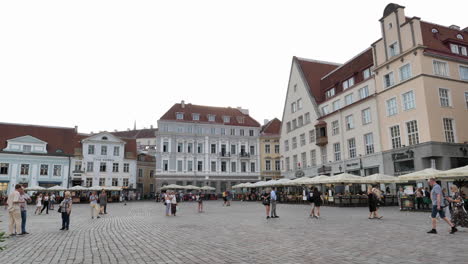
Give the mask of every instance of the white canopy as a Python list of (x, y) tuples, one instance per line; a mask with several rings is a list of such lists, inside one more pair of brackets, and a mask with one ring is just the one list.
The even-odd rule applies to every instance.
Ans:
[(46, 189), (46, 188), (39, 186), (33, 186), (25, 188), (26, 191), (41, 191)]
[(301, 185), (305, 184), (303, 182), (311, 180), (311, 178), (309, 177), (303, 176), (305, 177), (298, 178), (290, 181), (289, 184), (289, 185), (294, 186)]
[(212, 190), (216, 190), (216, 188), (208, 186), (204, 186), (199, 189), (201, 190), (209, 190), (207, 191)]
[(185, 186), (180, 186), (184, 189), (189, 190), (198, 190), (201, 188), (193, 185), (187, 185)]
[(308, 184), (320, 184), (325, 182), (326, 181), (330, 179), (330, 176), (323, 175), (319, 175), (319, 176), (314, 177), (309, 180), (311, 181), (308, 181)]
[(115, 186), (104, 186), (103, 189), (107, 191), (121, 191), (122, 189), (121, 187)]
[(76, 191), (84, 191), (88, 190), (88, 188), (78, 185), (76, 186), (72, 186), (74, 187), (69, 188), (69, 190)]
[(362, 181), (362, 177), (346, 173), (343, 173), (341, 174), (329, 177), (328, 179), (325, 179), (321, 182), (324, 183), (334, 184), (347, 183), (361, 183)]
[(89, 188), (88, 189), (88, 190), (93, 191), (100, 191), (104, 189), (104, 187), (100, 186), (93, 186)]
[(173, 184), (168, 184), (170, 185), (163, 186), (161, 189), (161, 190), (174, 189), (183, 189), (183, 187), (179, 185)]
[(274, 182), (272, 186), (289, 186), (291, 181), (290, 179), (284, 178), (282, 179), (277, 180), (275, 183)]
[(47, 188), (47, 191), (63, 191), (67, 190), (67, 188), (60, 186), (57, 185), (49, 188)]
[(442, 171), (430, 168), (428, 168), (426, 169), (407, 174), (399, 176), (398, 179), (402, 181), (411, 181), (426, 180), (430, 178), (437, 177)]
[(468, 166), (463, 166), (465, 167), (460, 167), (456, 168), (441, 172), (436, 176), (436, 178), (441, 179), (451, 179), (468, 178)]
[(392, 183), (399, 182), (399, 181), (398, 177), (386, 175), (384, 174), (377, 173), (369, 176), (363, 177), (362, 178), (362, 183)]

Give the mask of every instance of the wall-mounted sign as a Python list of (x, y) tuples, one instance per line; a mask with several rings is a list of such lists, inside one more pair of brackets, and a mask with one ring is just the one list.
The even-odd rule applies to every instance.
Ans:
[(297, 178), (304, 177), (305, 173), (301, 170), (297, 170), (295, 174), (296, 179)]

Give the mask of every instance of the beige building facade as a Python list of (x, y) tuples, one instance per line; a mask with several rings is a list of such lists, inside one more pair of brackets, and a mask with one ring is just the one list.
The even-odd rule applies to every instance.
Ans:
[(281, 178), (281, 166), (280, 143), (280, 139), (281, 121), (276, 118), (268, 121), (262, 126), (260, 133), (260, 156), (261, 176), (262, 180), (266, 180), (277, 179)]
[(154, 197), (155, 193), (156, 179), (155, 174), (156, 164), (156, 160), (154, 156), (146, 154), (147, 153), (139, 152), (137, 160), (137, 185), (136, 183), (137, 190), (141, 195), (142, 198), (146, 199)]

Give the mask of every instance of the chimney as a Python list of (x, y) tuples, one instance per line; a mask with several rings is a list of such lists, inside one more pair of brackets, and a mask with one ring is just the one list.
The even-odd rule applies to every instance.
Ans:
[(265, 125), (270, 121), (268, 119), (264, 119), (264, 125)]
[(181, 107), (184, 108), (185, 108), (185, 102), (183, 99), (181, 102)]
[(245, 115), (249, 115), (249, 110), (248, 109), (244, 109), (241, 107), (237, 107), (238, 110)]
[(74, 129), (75, 133), (79, 132), (78, 131), (78, 126), (75, 126)]
[(468, 27), (466, 27), (462, 30), (465, 32), (468, 32)]
[(460, 27), (456, 25), (452, 25), (448, 27), (451, 29), (460, 30)]
[(153, 125), (150, 125), (150, 129), (153, 129)]

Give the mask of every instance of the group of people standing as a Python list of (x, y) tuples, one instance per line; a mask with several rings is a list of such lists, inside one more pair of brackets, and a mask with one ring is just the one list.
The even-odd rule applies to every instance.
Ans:
[(56, 197), (54, 193), (50, 194), (50, 195), (47, 193), (39, 193), (36, 198), (36, 207), (35, 214), (42, 214), (43, 211), (46, 210), (46, 214), (48, 214), (49, 210), (54, 210), (54, 206), (56, 201)]
[(275, 218), (279, 218), (279, 217), (276, 213), (276, 207), (278, 196), (277, 198), (276, 192), (274, 188), (270, 189), (266, 189), (261, 195), (262, 203), (265, 207), (266, 211), (266, 219)]

